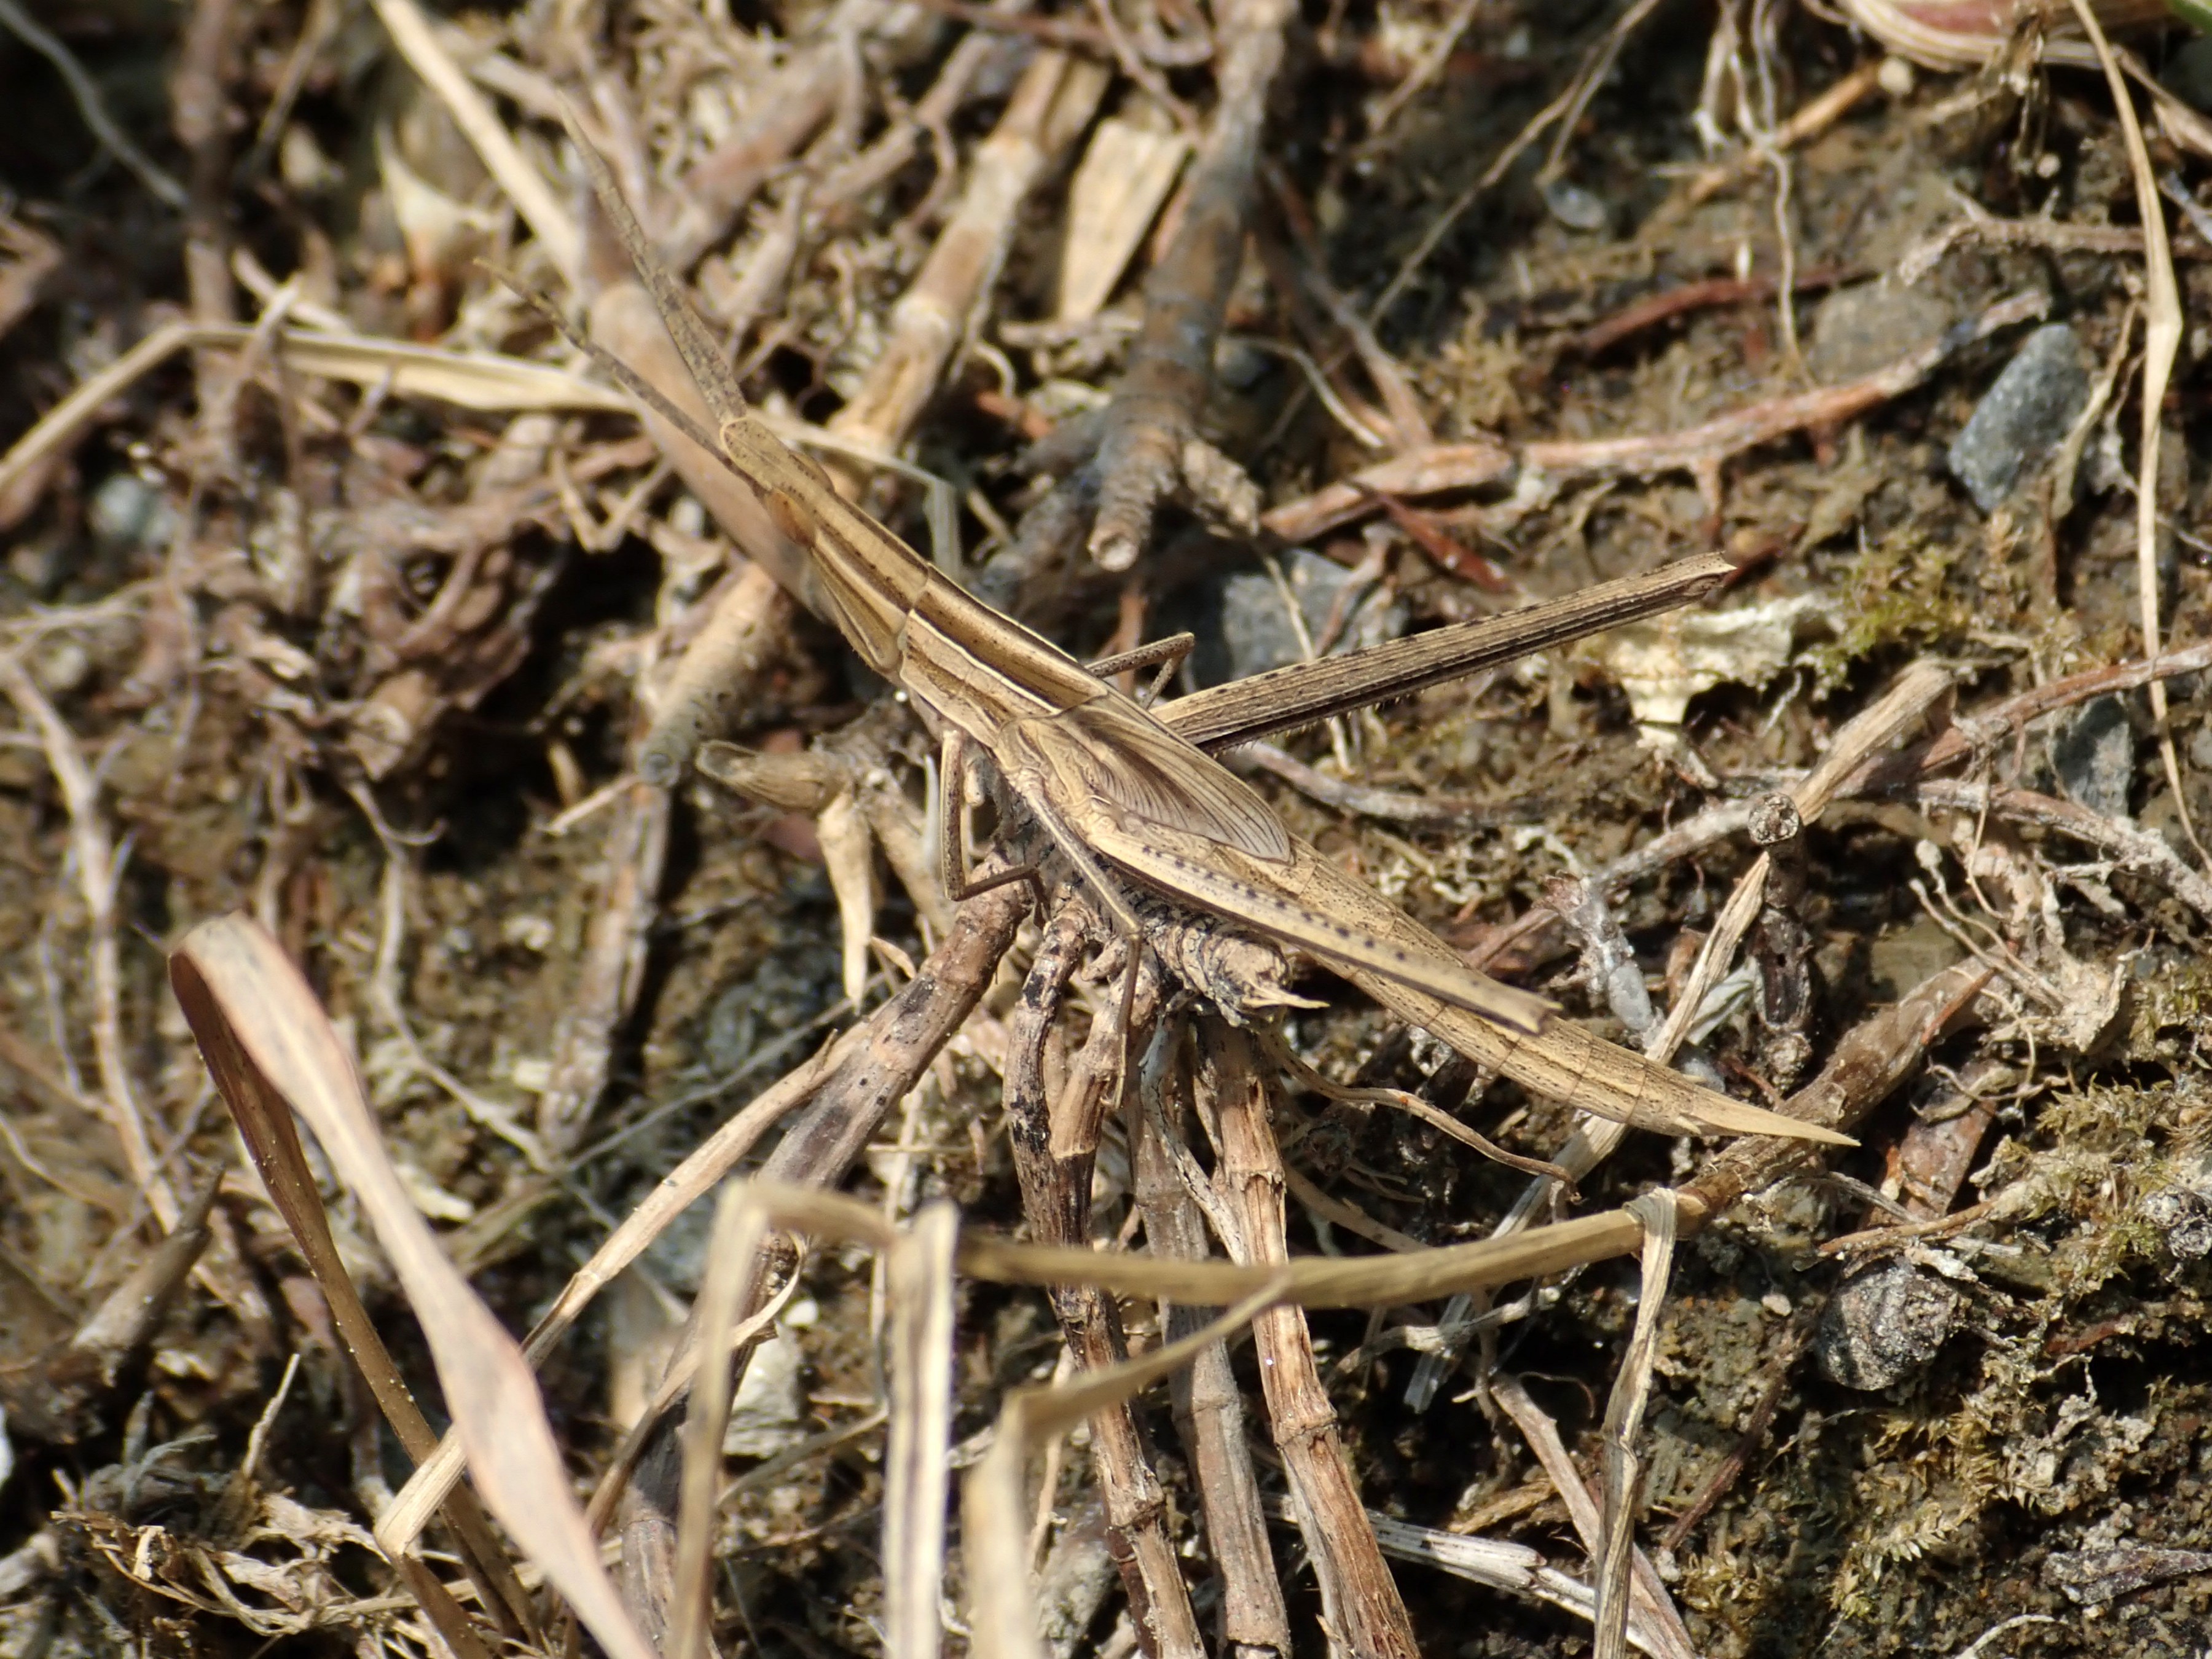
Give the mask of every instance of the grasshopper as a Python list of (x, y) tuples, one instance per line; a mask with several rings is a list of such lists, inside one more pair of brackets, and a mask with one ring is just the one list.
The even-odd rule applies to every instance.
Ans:
[[(1177, 729), (1177, 703), (1155, 714), (1103, 676), (1180, 655), (1187, 636), (1087, 666), (1035, 631), (978, 601), (836, 489), (822, 466), (781, 441), (749, 408), (712, 336), (649, 246), (605, 163), (572, 122), (571, 133), (608, 217), (630, 254), (715, 424), (712, 435), (643, 378), (580, 337), (549, 301), (536, 301), (550, 320), (642, 402), (747, 482), (781, 532), (806, 551), (822, 610), (866, 663), (902, 689), (945, 746), (940, 803), (945, 887), (956, 901), (1012, 880), (1042, 881), (1034, 866), (1003, 871), (980, 883), (969, 877), (964, 781), (972, 750), (980, 750), (1133, 944), (1125, 1002), (1146, 933), (1129, 888), (1145, 889), (1314, 958), (1469, 1054), (1535, 1089), (1632, 1125), (1673, 1133), (1759, 1133), (1833, 1140), (1830, 1133), (1728, 1098), (1559, 1020), (1541, 999), (1491, 980), (1288, 830), (1264, 797)], [(1188, 699), (1190, 730), (1225, 746), (1445, 678), (1449, 652), (1417, 640), (1381, 648), (1385, 664), (1339, 672), (1263, 708), (1237, 699)], [(1729, 568), (1716, 559), (1694, 580), (1715, 580)]]

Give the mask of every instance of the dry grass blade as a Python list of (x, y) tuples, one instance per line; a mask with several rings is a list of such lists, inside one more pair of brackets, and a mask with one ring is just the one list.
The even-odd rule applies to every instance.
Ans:
[[(1487, 1587), (1528, 1596), (1586, 1620), (1594, 1617), (1596, 1599), (1589, 1586), (1547, 1565), (1539, 1552), (1526, 1546), (1421, 1527), (1370, 1511), (1367, 1517), (1385, 1553), (1396, 1559), (1431, 1567)], [(1627, 1638), (1632, 1644), (1656, 1659), (1666, 1659), (1674, 1651), (1652, 1633), (1643, 1609), (1632, 1609)]]
[[(289, 1229), (330, 1308), (331, 1319), (408, 1457), (427, 1468), (439, 1444), (364, 1306), (331, 1232), (318, 1188), (299, 1139), (291, 1109), (238, 1046), (227, 1020), (205, 996), (197, 969), (187, 965), (181, 979), (173, 961), (172, 980), (266, 1191)], [(529, 1603), (507, 1565), (505, 1555), (471, 1494), (447, 1482), (423, 1513), (440, 1505), (462, 1541), (469, 1569), (483, 1591), (486, 1610), (509, 1629), (521, 1630), (529, 1620)], [(412, 1547), (413, 1531), (399, 1547), (386, 1546), (391, 1559), (404, 1563)]]
[(962, 1509), (971, 1650), (983, 1659), (1044, 1659), (1029, 1580), (1024, 1475), (1030, 1454), (1037, 1445), (1172, 1375), (1195, 1358), (1208, 1345), (1234, 1334), (1278, 1298), (1285, 1276), (1279, 1273), (1264, 1278), (1255, 1291), (1194, 1334), (1115, 1368), (1087, 1373), (1061, 1388), (1017, 1389), (1002, 1407), (990, 1449), (963, 1482)]
[[(1422, 1302), (1455, 1289), (1507, 1284), (1633, 1252), (1640, 1247), (1644, 1228), (1622, 1209), (1534, 1228), (1509, 1237), (1377, 1257), (1298, 1257), (1282, 1266), (1170, 1259), (1073, 1246), (1030, 1245), (970, 1229), (961, 1233), (956, 1254), (957, 1267), (969, 1277), (999, 1283), (1036, 1285), (1082, 1285), (1195, 1307), (1227, 1305), (1266, 1289), (1279, 1300), (1309, 1308), (1369, 1307)], [(774, 1226), (888, 1250), (898, 1235), (877, 1209), (843, 1195), (763, 1177), (745, 1183)], [(1770, 1148), (1797, 1143), (1762, 1140), (1743, 1144)]]
[[(1812, 824), (1824, 813), (1840, 787), (1863, 764), (1921, 720), (1952, 689), (1950, 672), (1939, 665), (1923, 661), (1905, 671), (1881, 697), (1840, 731), (1820, 764), (1790, 793), (1804, 823)], [(1716, 922), (1652, 1051), (1658, 1058), (1668, 1058), (1680, 1048), (1707, 994), (1732, 964), (1736, 948), (1759, 914), (1771, 861), (1763, 854), (1741, 879)]]
[[(633, 405), (620, 393), (550, 364), (369, 337), (284, 329), (270, 337), (284, 367), (367, 387), (388, 387), (388, 395), (428, 398), (482, 411), (564, 410), (628, 412)], [(256, 332), (245, 325), (173, 323), (157, 329), (58, 401), (0, 458), (0, 497), (17, 489), (33, 470), (81, 440), (106, 405), (179, 352), (222, 347), (245, 348)]]
[[(2141, 429), (2136, 495), (2138, 605), (2146, 658), (2155, 659), (2160, 652), (2158, 486), (2165, 399), (2183, 337), (2185, 319), (2160, 191), (2131, 95), (2101, 23), (2088, 0), (2069, 1), (2106, 75), (2124, 137), (2142, 230), (2147, 289)], [(2166, 685), (2155, 679), (2148, 691), (2162, 760), (2179, 823), (2202, 862), (2212, 863), (2196, 832), (2188, 805), (2170, 724)]]
[(1626, 1646), (1634, 1542), (1634, 1523), (1644, 1468), (1635, 1445), (1650, 1396), (1659, 1329), (1672, 1267), (1679, 1212), (1671, 1193), (1645, 1193), (1626, 1206), (1645, 1226), (1639, 1296), (1634, 1328), (1608, 1405), (1603, 1429), (1603, 1508), (1597, 1562), (1595, 1659), (1622, 1659)]
[[(703, 1354), (716, 1352), (729, 1376), (731, 1357), (745, 1352), (769, 1328), (788, 1304), (799, 1282), (795, 1272), (758, 1309), (726, 1328), (715, 1349), (707, 1349), (698, 1340), (703, 1303), (695, 1304), (693, 1316), (641, 1413), (607, 1462), (585, 1514), (594, 1537), (610, 1522), (641, 1456), (676, 1406), (684, 1401), (698, 1373)], [(744, 1260), (751, 1270), (740, 1279), (740, 1294), (734, 1306), (744, 1309), (763, 1282), (763, 1256), (757, 1246)], [(680, 1577), (679, 1569), (670, 1562), (671, 1581)]]
[(941, 1601), (949, 1473), (945, 1449), (951, 1440), (953, 1407), (954, 1266), (959, 1218), (955, 1206), (939, 1201), (924, 1208), (889, 1251), (889, 1375), (890, 1408), (884, 1468), (884, 1546), (885, 1650), (891, 1659), (934, 1659), (941, 1646)]
[[(697, 1659), (708, 1650), (712, 1619), (711, 1583), (724, 1440), (732, 1395), (731, 1367), (709, 1361), (704, 1380), (692, 1388), (683, 1435), (683, 1480), (668, 1659)], [(726, 1184), (717, 1204), (705, 1277), (693, 1315), (706, 1354), (718, 1358), (726, 1352), (725, 1334), (735, 1328), (767, 1224), (742, 1183)]]
[(1282, 1278), (1284, 1299), (1308, 1308), (1366, 1307), (1422, 1302), (1460, 1290), (1498, 1286), (1631, 1253), (1640, 1243), (1641, 1229), (1625, 1211), (1613, 1211), (1524, 1231), (1510, 1237), (1385, 1256), (1296, 1258), (1285, 1268), (1136, 1256), (1079, 1248), (1019, 1244), (971, 1231), (960, 1241), (959, 1266), (973, 1278), (1035, 1285), (1082, 1284), (1195, 1306), (1222, 1305)]
[(374, 338), (288, 330), (276, 339), (284, 365), (299, 372), (370, 387), (389, 386), (390, 395), (422, 397), (487, 412), (628, 411), (629, 405), (617, 392), (556, 366), (488, 353), (465, 351)]
[[(660, 1182), (646, 1200), (631, 1212), (570, 1279), (527, 1338), (522, 1352), (533, 1365), (540, 1363), (599, 1292), (632, 1264), (673, 1220), (721, 1180), (775, 1121), (803, 1103), (853, 1040), (849, 1036), (825, 1047), (727, 1121)], [(458, 1434), (450, 1431), (400, 1492), (379, 1525), (379, 1535), (389, 1544), (410, 1542), (461, 1474), (463, 1455)]]
[(339, 1175), (361, 1200), (404, 1287), (432, 1351), (445, 1397), (486, 1503), (614, 1659), (656, 1659), (622, 1604), (574, 1499), (532, 1372), (518, 1346), (444, 1255), (387, 1158), (347, 1051), (306, 982), (269, 933), (249, 918), (233, 916), (200, 924), (171, 957), (171, 980), (217, 1084), (234, 1107), (271, 1115), (288, 1107), (307, 1120)]
[(564, 278), (574, 283), (581, 273), (584, 246), (581, 234), (546, 179), (522, 152), (486, 100), (443, 46), (428, 16), (411, 0), (372, 0), (372, 4), (406, 61), (441, 100)]
[[(1594, 1562), (1603, 1559), (1603, 1515), (1553, 1419), (1528, 1394), (1521, 1376), (1498, 1371), (1491, 1378), (1492, 1395), (1516, 1425), (1553, 1486)], [(1664, 1659), (1698, 1659), (1696, 1650), (1666, 1589), (1649, 1564), (1630, 1549), (1630, 1587), (1638, 1623), (1645, 1630), (1654, 1653)], [(1595, 1617), (1595, 1592), (1593, 1589), (1592, 1617)]]
[(17, 653), (0, 654), (0, 692), (3, 690), (37, 738), (67, 807), (79, 891), (88, 914), (90, 938), (88, 951), (94, 1008), (92, 1026), (106, 1115), (124, 1153), (125, 1170), (165, 1229), (175, 1226), (180, 1205), (157, 1164), (130, 1073), (118, 1012), (121, 968), (115, 928), (116, 889), (119, 871), (99, 802), (99, 787), (77, 740), (36, 684)]

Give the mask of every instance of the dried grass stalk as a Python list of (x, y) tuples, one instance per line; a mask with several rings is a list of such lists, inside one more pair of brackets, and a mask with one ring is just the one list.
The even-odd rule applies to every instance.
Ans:
[(532, 1374), (518, 1346), (444, 1255), (391, 1164), (347, 1051), (303, 978), (259, 923), (235, 915), (196, 927), (171, 956), (171, 981), (216, 1083), (235, 1114), (270, 1123), (294, 1111), (307, 1121), (337, 1170), (356, 1196), (391, 1259), (429, 1344), (447, 1406), (486, 1504), (614, 1659), (658, 1659), (622, 1605), (574, 1498)]
[(976, 148), (959, 201), (913, 283), (891, 308), (885, 344), (860, 388), (830, 422), (831, 431), (880, 451), (894, 452), (911, 431), (978, 308), (986, 303), (1012, 242), (1022, 205), (1032, 187), (1086, 126), (1111, 78), (1103, 67), (1060, 52), (1040, 52), (1020, 79), (993, 131)]
[[(724, 1436), (728, 1422), (732, 1383), (727, 1363), (714, 1363), (727, 1352), (727, 1337), (738, 1322), (739, 1308), (753, 1274), (756, 1255), (766, 1230), (766, 1219), (741, 1182), (726, 1183), (719, 1200), (709, 1244), (707, 1271), (693, 1314), (706, 1356), (704, 1382), (694, 1380), (683, 1433), (683, 1491), (674, 1574), (672, 1628), (665, 1646), (666, 1659), (698, 1659), (710, 1649), (712, 1553), (716, 1537)], [(658, 1414), (650, 1409), (641, 1416), (647, 1422)]]
[(1197, 1333), (1109, 1370), (1089, 1372), (1061, 1388), (1016, 1389), (1002, 1407), (990, 1449), (963, 1482), (962, 1504), (971, 1649), (981, 1659), (1046, 1659), (1030, 1589), (1023, 1480), (1028, 1459), (1037, 1446), (1178, 1371), (1207, 1346), (1224, 1340), (1244, 1326), (1279, 1293), (1280, 1279), (1273, 1279)]
[[(1244, 1402), (1225, 1342), (1218, 1340), (1203, 1347), (1172, 1385), (1173, 1411), (1197, 1486), (1207, 1539), (1223, 1587), (1218, 1634), (1224, 1651), (1237, 1659), (1287, 1658), (1292, 1647), (1288, 1613), (1268, 1540), (1246, 1427)], [(1159, 1028), (1141, 1077), (1140, 1122), (1132, 1120), (1134, 1199), (1144, 1218), (1146, 1248), (1157, 1256), (1202, 1261), (1208, 1254), (1206, 1222), (1194, 1194), (1207, 1187), (1176, 1133), (1189, 1083), (1171, 1027)], [(1170, 1341), (1194, 1335), (1218, 1310), (1161, 1303), (1162, 1329)], [(1234, 1219), (1225, 1206), (1214, 1206), (1224, 1222)]]
[(956, 1207), (942, 1201), (927, 1205), (890, 1249), (888, 1265), (890, 1417), (884, 1465), (884, 1561), (886, 1653), (893, 1659), (935, 1659), (942, 1644), (941, 1601), (950, 1478), (946, 1452), (951, 1436), (955, 1324), (954, 1264), (959, 1220)]
[(1671, 1273), (1679, 1212), (1672, 1194), (1661, 1192), (1642, 1194), (1626, 1207), (1645, 1225), (1639, 1298), (1633, 1330), (1608, 1402), (1602, 1433), (1604, 1507), (1595, 1572), (1595, 1659), (1624, 1659), (1628, 1618), (1636, 1514), (1645, 1468), (1636, 1443), (1650, 1395), (1661, 1317)]

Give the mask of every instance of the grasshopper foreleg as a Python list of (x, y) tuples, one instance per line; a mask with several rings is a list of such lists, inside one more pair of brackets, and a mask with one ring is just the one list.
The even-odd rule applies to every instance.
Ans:
[(941, 881), (949, 898), (954, 904), (1021, 880), (1030, 884), (1036, 905), (1042, 910), (1046, 900), (1040, 868), (1033, 862), (1003, 870), (984, 878), (974, 878), (969, 842), (969, 803), (967, 798), (969, 761), (966, 737), (956, 728), (947, 728), (943, 739), (937, 805)]

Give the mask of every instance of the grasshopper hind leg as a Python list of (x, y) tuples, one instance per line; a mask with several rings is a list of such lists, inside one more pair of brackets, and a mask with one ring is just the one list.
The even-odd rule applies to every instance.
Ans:
[(1173, 671), (1188, 656), (1196, 645), (1195, 635), (1187, 632), (1168, 636), (1127, 652), (1101, 659), (1086, 665), (1088, 671), (1102, 678), (1131, 670), (1158, 665), (1158, 671), (1149, 688), (1137, 700), (1139, 706), (1148, 708), (1156, 702)]

